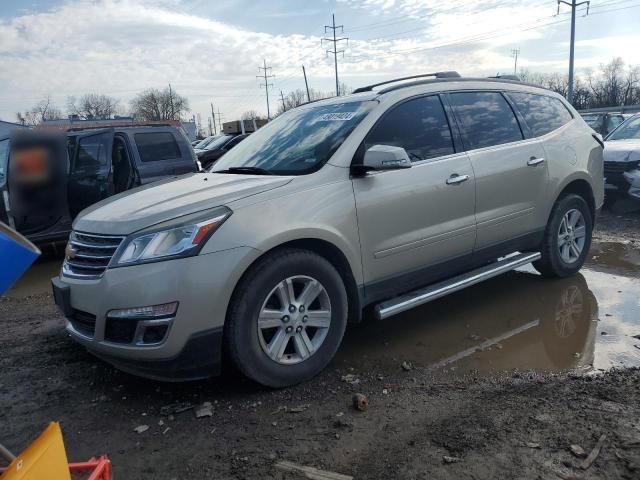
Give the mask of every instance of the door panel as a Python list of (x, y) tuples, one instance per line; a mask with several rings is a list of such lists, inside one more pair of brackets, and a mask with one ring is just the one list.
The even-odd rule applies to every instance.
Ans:
[[(371, 174), (353, 181), (361, 243), (365, 284), (374, 283), (471, 254), (475, 239), (475, 183), (470, 162), (465, 153), (413, 165), (410, 169)], [(470, 176), (468, 180), (459, 184), (446, 184), (453, 173)]]
[[(476, 177), (476, 209), (477, 233), (476, 250), (498, 243), (504, 242), (539, 229), (539, 211), (545, 203), (548, 175), (545, 153), (539, 141), (535, 140), (498, 146), (490, 149), (468, 152)], [(533, 164), (541, 159), (545, 159), (541, 163)]]
[(476, 213), (477, 229), (476, 250), (482, 250), (490, 246), (507, 242), (530, 233), (538, 228), (537, 215), (544, 204), (548, 179), (547, 166), (544, 149), (538, 140), (525, 140), (520, 123), (512, 107), (501, 92), (491, 91), (450, 92), (448, 98), (462, 131), (463, 140), (474, 171), (476, 183)]
[(447, 268), (440, 270), (437, 265), (454, 264), (458, 271), (470, 266), (475, 236), (475, 179), (468, 155), (455, 152), (451, 125), (438, 95), (428, 95), (404, 100), (387, 111), (364, 139), (363, 151), (374, 145), (390, 145), (404, 148), (413, 163), (409, 169), (372, 173), (353, 180), (359, 226), (365, 284), (365, 295), (369, 298), (387, 296), (407, 290), (458, 272)]

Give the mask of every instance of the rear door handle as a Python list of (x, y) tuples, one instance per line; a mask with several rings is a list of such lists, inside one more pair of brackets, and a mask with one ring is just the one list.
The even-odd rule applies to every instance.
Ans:
[(544, 162), (545, 160), (544, 158), (540, 158), (532, 157), (527, 161), (527, 165), (530, 166), (535, 166)]
[(463, 175), (453, 174), (446, 180), (446, 184), (451, 185), (459, 184), (468, 180), (469, 179), (469, 175)]

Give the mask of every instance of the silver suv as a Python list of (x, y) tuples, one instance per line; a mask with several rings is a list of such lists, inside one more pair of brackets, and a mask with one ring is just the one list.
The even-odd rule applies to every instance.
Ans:
[(564, 277), (579, 271), (589, 250), (595, 214), (604, 200), (602, 141), (563, 98), (546, 90), (511, 80), (461, 78), (452, 71), (364, 87), (347, 96), (307, 104), (284, 113), (231, 150), (207, 172), (190, 174), (124, 193), (88, 208), (76, 219), (60, 276), (53, 279), (54, 297), (64, 313), (68, 333), (97, 356), (126, 371), (151, 378), (177, 380), (203, 378), (220, 372), (222, 352), (248, 377), (266, 386), (281, 387), (303, 381), (320, 372), (336, 353), (348, 322), (359, 322), (366, 306), (382, 319), (528, 263), (547, 277)]

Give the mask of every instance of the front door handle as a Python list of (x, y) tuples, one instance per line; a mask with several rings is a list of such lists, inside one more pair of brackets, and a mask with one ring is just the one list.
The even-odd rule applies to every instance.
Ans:
[(527, 165), (530, 166), (536, 166), (544, 162), (546, 160), (543, 158), (532, 157), (527, 161)]
[(469, 179), (469, 175), (463, 175), (453, 174), (446, 180), (446, 184), (451, 185), (459, 184), (468, 180)]

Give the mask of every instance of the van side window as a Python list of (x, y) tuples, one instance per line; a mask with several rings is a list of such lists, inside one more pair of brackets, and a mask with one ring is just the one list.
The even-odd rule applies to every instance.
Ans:
[(147, 162), (174, 159), (179, 159), (181, 156), (179, 147), (173, 135), (168, 132), (151, 132), (147, 133), (138, 133), (134, 134), (134, 139), (142, 162)]
[(500, 92), (460, 92), (449, 94), (450, 102), (461, 125), (466, 148), (470, 150), (518, 141), (524, 138), (518, 122), (512, 109)]
[(108, 154), (112, 153), (107, 151), (111, 134), (109, 133), (103, 133), (84, 137), (79, 139), (77, 155), (73, 169), (74, 173), (80, 172), (87, 173), (99, 172), (107, 166)]
[(365, 149), (377, 144), (403, 147), (413, 162), (455, 153), (454, 149), (451, 132), (444, 109), (438, 96), (429, 96), (409, 100), (393, 108), (384, 115), (380, 122), (370, 131), (365, 140)]
[(508, 95), (512, 100), (524, 118), (527, 125), (535, 137), (544, 135), (559, 128), (572, 120), (573, 117), (561, 101), (555, 98), (544, 95), (518, 92), (509, 92)]

